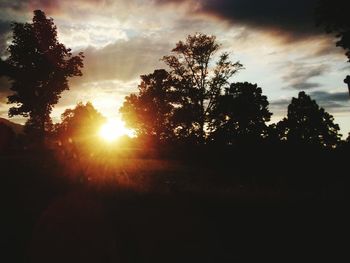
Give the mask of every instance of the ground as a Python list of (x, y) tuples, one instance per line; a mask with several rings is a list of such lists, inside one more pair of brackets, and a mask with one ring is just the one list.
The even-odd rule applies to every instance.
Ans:
[[(214, 162), (190, 159), (148, 156), (128, 156), (112, 153), (108, 157), (86, 155), (70, 156), (51, 150), (40, 151), (28, 150), (4, 154), (0, 157), (1, 167), (1, 190), (4, 206), (1, 222), (1, 247), (5, 250), (1, 255), (5, 262), (231, 262), (235, 260), (276, 259), (283, 261), (292, 257), (300, 258), (305, 253), (313, 259), (327, 255), (340, 256), (342, 251), (343, 222), (346, 184), (344, 177), (339, 175), (341, 171), (340, 160), (327, 154), (320, 159), (303, 163), (301, 158), (277, 163), (272, 170), (264, 158), (257, 160), (258, 154), (240, 152), (239, 158), (233, 154), (226, 156), (222, 155)], [(293, 172), (294, 176), (287, 176), (287, 172)], [(229, 162), (234, 156), (236, 161)]]

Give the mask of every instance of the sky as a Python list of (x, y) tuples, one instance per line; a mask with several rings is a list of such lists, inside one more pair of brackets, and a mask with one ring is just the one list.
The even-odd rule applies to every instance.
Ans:
[[(58, 122), (63, 111), (68, 108), (72, 108), (80, 101), (84, 102), (91, 101), (102, 114), (110, 118), (119, 118), (118, 110), (127, 94), (136, 92), (140, 79), (140, 75), (148, 74), (159, 68), (166, 68), (165, 64), (160, 60), (163, 56), (168, 55), (177, 42), (186, 39), (187, 35), (199, 32), (215, 36), (222, 47), (216, 56), (223, 52), (229, 52), (232, 61), (240, 61), (244, 67), (230, 82), (246, 81), (258, 84), (268, 98), (273, 115), (272, 122), (276, 122), (286, 116), (288, 104), (302, 89), (335, 117), (335, 122), (339, 124), (342, 135), (347, 135), (350, 130), (350, 103), (347, 87), (343, 80), (350, 70), (350, 66), (342, 49), (335, 46), (335, 36), (325, 34), (322, 29), (315, 26), (314, 10), (317, 0), (124, 0), (0, 0), (0, 56), (6, 58), (6, 48), (11, 41), (11, 22), (31, 22), (34, 10), (40, 9), (53, 18), (58, 30), (58, 40), (76, 52), (83, 51), (85, 56), (84, 63), (83, 76), (70, 79), (70, 90), (63, 92), (60, 100), (51, 114), (54, 122)], [(0, 80), (0, 117), (8, 118), (7, 112), (10, 105), (6, 104), (6, 98), (10, 93), (8, 82), (3, 76)], [(24, 123), (25, 118), (15, 117), (14, 122)]]

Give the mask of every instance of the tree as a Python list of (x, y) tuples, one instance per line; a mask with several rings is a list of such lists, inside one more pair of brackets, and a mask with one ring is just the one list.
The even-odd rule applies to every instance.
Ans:
[(171, 92), (172, 82), (169, 73), (163, 69), (159, 69), (148, 75), (141, 75), (141, 83), (138, 87), (138, 94), (132, 94), (126, 97), (123, 106), (119, 109), (123, 119), (127, 125), (134, 128), (139, 136), (145, 136), (157, 138), (161, 141), (172, 139), (173, 129), (171, 121), (171, 117), (174, 107), (171, 102)]
[(14, 75), (14, 70), (12, 66), (8, 64), (0, 58), (0, 77), (4, 76), (9, 77)]
[(11, 146), (13, 146), (15, 139), (15, 133), (12, 128), (5, 124), (0, 122), (0, 153), (5, 152), (11, 148)]
[(9, 68), (14, 69), (9, 76), (12, 81), (12, 85), (11, 89), (14, 93), (8, 97), (8, 103), (17, 105), (10, 108), (9, 112), (9, 116), (21, 115), (29, 118), (26, 124), (26, 131), (42, 138), (51, 126), (51, 121), (50, 114), (54, 105), (58, 103), (62, 92), (69, 89), (68, 81), (68, 77), (78, 76), (82, 76), (81, 69), (83, 66), (83, 54), (79, 53), (77, 56), (73, 56), (71, 50), (58, 41), (57, 36), (57, 30), (52, 18), (47, 18), (44, 12), (35, 10), (32, 23), (15, 23), (12, 25), (13, 35), (13, 40), (8, 49), (10, 55), (5, 62)]
[(230, 78), (243, 67), (239, 62), (232, 63), (229, 59), (228, 53), (222, 53), (218, 60), (214, 66), (212, 61), (220, 46), (216, 41), (215, 36), (210, 36), (199, 33), (192, 36), (188, 36), (185, 42), (181, 41), (177, 43), (175, 48), (172, 51), (172, 55), (164, 56), (163, 60), (171, 70), (169, 72), (173, 82), (173, 93), (175, 97), (174, 104), (175, 105), (173, 117), (173, 121), (176, 135), (181, 138), (188, 137), (196, 138), (197, 142), (204, 142), (206, 135), (206, 127), (208, 124), (209, 117), (218, 99), (227, 85)]
[(338, 133), (340, 129), (338, 125), (334, 123), (334, 117), (321, 108), (317, 105), (316, 101), (311, 99), (305, 92), (300, 92), (297, 98), (293, 98), (290, 105), (288, 107), (288, 113), (287, 118), (284, 119), (277, 124), (281, 140), (286, 140), (289, 142), (298, 144), (298, 143), (322, 146), (333, 148), (337, 146), (340, 141), (341, 135)]
[(61, 116), (61, 123), (55, 125), (55, 132), (57, 136), (61, 143), (84, 143), (92, 140), (96, 137), (101, 126), (105, 121), (105, 117), (95, 109), (93, 105), (89, 101), (84, 105), (82, 102), (78, 103), (74, 109), (67, 109)]
[(210, 130), (211, 130), (210, 136), (213, 141), (218, 141), (227, 144), (231, 144), (236, 140), (255, 141), (267, 137), (268, 129), (266, 122), (270, 121), (272, 114), (268, 109), (269, 104), (266, 96), (262, 96), (262, 89), (255, 84), (245, 82), (243, 83), (232, 83), (229, 89), (227, 87), (225, 94), (219, 97), (218, 103), (215, 106), (211, 116)]
[(73, 153), (77, 153), (77, 146), (81, 153), (82, 150), (92, 149), (97, 146), (92, 143), (95, 142), (99, 131), (102, 125), (106, 120), (104, 116), (95, 109), (93, 105), (89, 102), (85, 104), (79, 102), (74, 109), (67, 109), (61, 116), (61, 123), (56, 124), (54, 128), (54, 134), (60, 146), (63, 146), (63, 149), (68, 150), (73, 150)]
[(346, 143), (350, 144), (350, 133), (348, 133), (348, 137), (346, 139)]
[[(350, 23), (349, 14), (350, 16), (348, 5), (349, 4), (347, 0), (320, 0), (316, 12), (316, 18), (318, 25), (323, 26), (327, 33), (335, 33), (337, 40), (336, 45), (342, 47), (346, 51), (346, 55), (348, 59), (348, 62), (350, 62)], [(344, 81), (348, 85), (349, 93), (350, 96), (350, 76), (347, 76)]]

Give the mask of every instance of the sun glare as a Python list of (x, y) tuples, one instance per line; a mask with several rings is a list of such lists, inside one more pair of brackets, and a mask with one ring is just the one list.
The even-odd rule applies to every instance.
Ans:
[(114, 119), (112, 120), (108, 120), (101, 128), (99, 134), (101, 138), (108, 142), (112, 142), (123, 136), (134, 137), (135, 137), (135, 132), (132, 130), (125, 127), (125, 123), (123, 121)]

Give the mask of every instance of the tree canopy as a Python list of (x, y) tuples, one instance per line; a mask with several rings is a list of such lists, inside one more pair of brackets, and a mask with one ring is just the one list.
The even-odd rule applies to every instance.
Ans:
[(216, 41), (216, 37), (198, 33), (194, 35), (189, 35), (185, 41), (179, 41), (173, 50), (171, 55), (164, 56), (163, 60), (170, 70), (157, 70), (151, 75), (141, 76), (141, 82), (138, 95), (132, 95), (127, 97), (121, 110), (124, 119), (131, 127), (136, 129), (143, 134), (151, 134), (159, 136), (160, 139), (166, 139), (175, 138), (196, 143), (203, 143), (207, 137), (206, 128), (209, 123), (209, 117), (225, 88), (229, 87), (229, 79), (243, 67), (239, 62), (231, 62), (227, 53), (221, 54), (217, 62), (214, 62), (214, 56), (218, 51), (220, 46)]
[(218, 102), (215, 106), (211, 116), (211, 121), (210, 125), (211, 133), (210, 139), (227, 144), (231, 144), (238, 140), (251, 140), (255, 141), (266, 137), (268, 132), (268, 128), (266, 124), (269, 121), (272, 114), (268, 109), (269, 104), (266, 96), (262, 96), (262, 89), (255, 84), (246, 82), (242, 83), (232, 83), (229, 88), (227, 88), (224, 95), (220, 96)]
[(61, 116), (61, 123), (55, 125), (55, 132), (59, 140), (64, 143), (84, 143), (88, 140), (96, 137), (101, 126), (105, 121), (105, 117), (95, 109), (92, 103), (88, 102), (85, 104), (79, 102), (74, 109), (67, 109)]
[(127, 125), (134, 128), (139, 136), (150, 136), (160, 140), (166, 140), (171, 139), (173, 133), (172, 128), (171, 118), (174, 108), (172, 104), (170, 90), (172, 86), (172, 82), (169, 73), (165, 69), (156, 70), (151, 74), (141, 76), (141, 82), (138, 88), (139, 90), (138, 94), (132, 94), (126, 97), (123, 106), (119, 109)]
[(304, 92), (300, 92), (297, 98), (293, 98), (290, 105), (288, 107), (288, 113), (287, 117), (278, 123), (277, 127), (281, 139), (292, 143), (301, 144), (308, 144), (329, 147), (336, 147), (340, 140), (341, 136), (338, 132), (340, 129), (338, 125), (334, 123), (334, 118), (322, 108)]
[[(341, 47), (345, 50), (345, 54), (350, 62), (350, 27), (349, 10), (348, 6), (349, 4), (347, 0), (320, 0), (316, 11), (317, 23), (325, 28), (326, 32), (335, 34), (337, 39), (336, 45)], [(350, 96), (350, 75), (349, 75), (343, 80), (348, 86)]]
[(5, 62), (13, 71), (9, 76), (12, 81), (11, 89), (14, 93), (8, 97), (8, 103), (17, 105), (10, 108), (9, 112), (9, 116), (21, 115), (30, 118), (26, 124), (28, 132), (35, 132), (38, 137), (42, 137), (51, 126), (50, 114), (54, 105), (58, 103), (62, 92), (69, 89), (68, 81), (68, 77), (78, 76), (82, 75), (81, 69), (83, 66), (83, 53), (73, 56), (71, 50), (58, 41), (57, 34), (57, 29), (52, 18), (47, 18), (44, 12), (36, 10), (33, 18), (32, 23), (12, 23), (13, 40), (8, 49), (10, 55)]
[(206, 127), (208, 124), (208, 118), (224, 88), (227, 87), (229, 79), (243, 67), (239, 62), (230, 62), (228, 53), (224, 53), (220, 55), (218, 61), (214, 62), (214, 56), (220, 47), (216, 40), (215, 36), (211, 36), (199, 33), (194, 35), (189, 35), (185, 41), (179, 41), (173, 50), (171, 55), (163, 57), (163, 60), (170, 69), (170, 75), (174, 83), (174, 93), (176, 96), (176, 106), (174, 110), (174, 123), (178, 136), (183, 137), (191, 137), (195, 138), (200, 142), (204, 142), (206, 135)]

